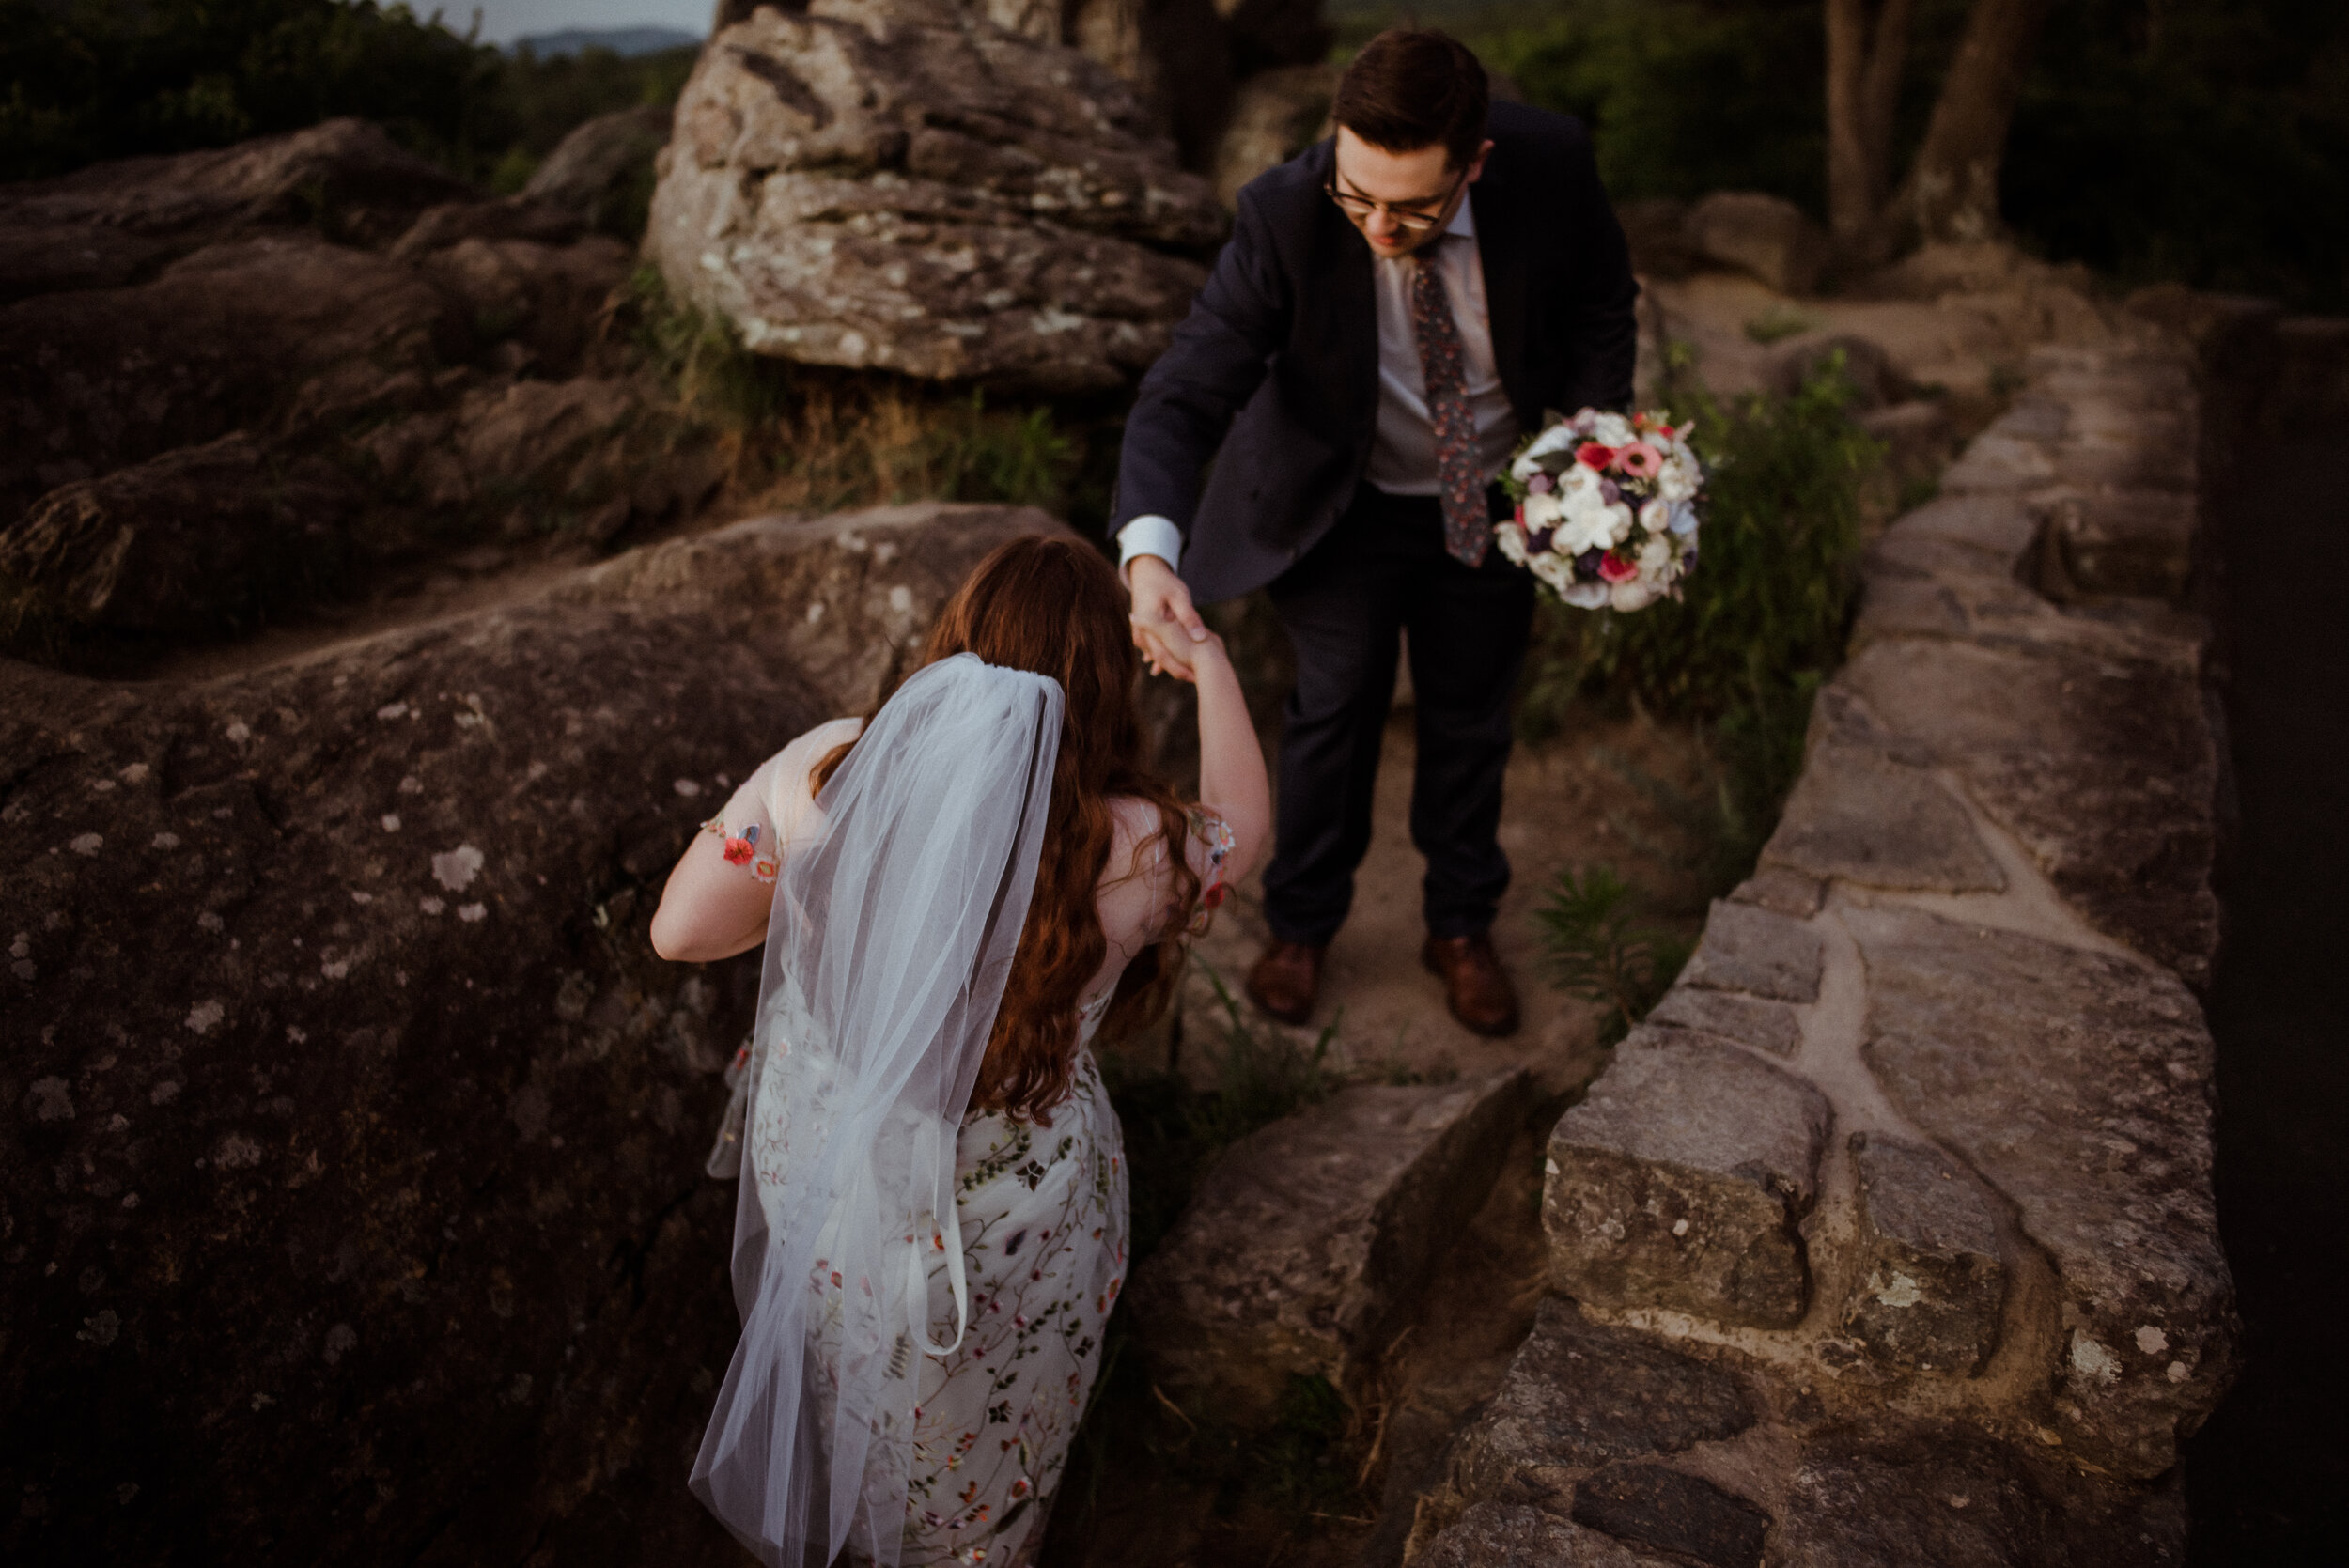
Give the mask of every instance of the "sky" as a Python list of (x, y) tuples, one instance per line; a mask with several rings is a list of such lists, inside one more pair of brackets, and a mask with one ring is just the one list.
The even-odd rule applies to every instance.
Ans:
[(521, 37), (580, 28), (605, 28), (647, 25), (672, 27), (705, 36), (714, 10), (714, 0), (410, 0), (412, 9), (425, 18), (440, 8), (443, 24), (460, 35), (466, 31), (476, 9), (481, 13), (481, 41), (503, 46)]

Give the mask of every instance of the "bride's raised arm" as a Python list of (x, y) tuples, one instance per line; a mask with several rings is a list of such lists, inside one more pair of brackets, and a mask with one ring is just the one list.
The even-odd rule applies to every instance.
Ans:
[(1221, 880), (1236, 884), (1257, 863), (1269, 839), (1272, 821), (1270, 793), (1262, 751), (1237, 678), (1221, 637), (1212, 635), (1190, 645), (1198, 706), (1201, 804), (1224, 821), (1234, 841), (1221, 864)]
[(793, 842), (803, 842), (818, 820), (808, 781), (815, 767), (832, 749), (858, 734), (859, 720), (831, 721), (798, 737), (761, 766), (737, 790), (719, 815), (705, 822), (672, 872), (651, 923), (650, 939), (657, 955), (672, 961), (705, 962), (731, 956), (758, 946), (766, 938), (777, 873)]

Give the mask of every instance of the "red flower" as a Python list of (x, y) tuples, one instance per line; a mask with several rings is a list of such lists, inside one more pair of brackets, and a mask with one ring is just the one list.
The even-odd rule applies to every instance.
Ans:
[(1202, 896), (1202, 902), (1208, 908), (1218, 908), (1223, 902), (1228, 891), (1228, 884), (1218, 882), (1207, 890)]
[(1619, 583), (1635, 579), (1638, 575), (1638, 569), (1635, 564), (1612, 551), (1602, 557), (1598, 568), (1600, 577), (1609, 583)]
[(751, 840), (739, 837), (729, 837), (724, 841), (723, 857), (727, 862), (738, 865), (747, 863), (754, 853)]
[(1595, 470), (1603, 471), (1615, 459), (1615, 449), (1595, 442), (1586, 442), (1579, 446), (1576, 453), (1577, 461)]

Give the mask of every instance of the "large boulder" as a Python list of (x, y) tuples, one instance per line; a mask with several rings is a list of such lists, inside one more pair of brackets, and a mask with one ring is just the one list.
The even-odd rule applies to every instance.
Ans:
[(521, 193), (524, 197), (565, 209), (598, 229), (632, 236), (642, 230), (655, 179), (654, 158), (669, 139), (673, 112), (668, 106), (645, 105), (590, 118), (568, 132), (535, 171)]
[(680, 100), (645, 245), (676, 294), (730, 320), (752, 350), (803, 361), (1061, 392), (1106, 389), (1132, 380), (1159, 355), (1205, 275), (1194, 257), (1221, 238), (1224, 218), (1206, 182), (1182, 172), (1129, 87), (1077, 51), (1027, 39), (939, 0), (817, 0), (803, 15), (765, 8), (711, 39)]
[(290, 473), (279, 472), (260, 446), (241, 431), (208, 444), (176, 451), (104, 476), (60, 487), (0, 533), (0, 569), (23, 596), (18, 613), (32, 609), (67, 625), (142, 637), (187, 638), (249, 627), (282, 606), (308, 598), (344, 573), (351, 555), (349, 521), (364, 502), (353, 480), (331, 465), (312, 459)]
[(1336, 65), (1322, 63), (1285, 67), (1261, 73), (1245, 81), (1236, 93), (1229, 122), (1217, 145), (1212, 173), (1216, 193), (1226, 207), (1236, 210), (1238, 190), (1259, 175), (1290, 159), (1324, 134), (1340, 73)]
[(1415, 1313), (1442, 1248), (1472, 1217), (1493, 1186), (1512, 1134), (1531, 1107), (1532, 1082), (1520, 1070), (1436, 1086), (1360, 1086), (1344, 1089), (1317, 1107), (1261, 1129), (1227, 1151), (1202, 1181), (1181, 1221), (1138, 1270), (1125, 1301), (1156, 1379), (1175, 1397), (1243, 1424), (1268, 1419), (1292, 1376), (1322, 1376), (1350, 1394), (1361, 1393), (1392, 1339)]
[(40, 493), (243, 428), (276, 422), (305, 378), (340, 365), (362, 362), (383, 374), (429, 369), (465, 348), (462, 324), (450, 320), (442, 293), (411, 268), (378, 255), (334, 244), (303, 230), (284, 230), (214, 243), (173, 262), (150, 281), (118, 289), (50, 294), (0, 306), (0, 519), (13, 519)]
[(1829, 245), (1825, 232), (1795, 205), (1780, 197), (1750, 192), (1715, 192), (1702, 198), (1688, 210), (1684, 225), (1688, 246), (1703, 261), (1749, 274), (1781, 295), (1805, 295), (1814, 290), (1828, 258)]
[(106, 683), (0, 662), (0, 743), (10, 783), (0, 822), (0, 1003), (8, 1047), (0, 1070), (0, 1385), (15, 1441), (0, 1447), (0, 1553), (12, 1561), (160, 1560), (193, 1550), (226, 1560), (739, 1563), (741, 1551), (688, 1494), (683, 1478), (737, 1328), (726, 1273), (734, 1189), (703, 1177), (701, 1161), (725, 1096), (720, 1072), (748, 1023), (757, 960), (694, 967), (655, 961), (644, 933), (663, 876), (700, 821), (770, 750), (810, 722), (860, 706), (962, 569), (999, 540), (1055, 526), (1033, 510), (936, 506), (823, 520), (763, 520), (593, 570), (560, 593), (199, 683)]
[(351, 243), (376, 243), (397, 236), (425, 209), (475, 194), (449, 173), (397, 147), (377, 125), (342, 117), (298, 132), (247, 141), (223, 149), (99, 163), (55, 179), (0, 186), (0, 302), (39, 293), (119, 287), (162, 262), (207, 244), (266, 229), (305, 225)]

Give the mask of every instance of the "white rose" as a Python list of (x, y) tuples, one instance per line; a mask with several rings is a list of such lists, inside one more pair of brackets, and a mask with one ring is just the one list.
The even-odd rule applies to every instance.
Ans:
[(1634, 432), (1628, 420), (1617, 413), (1604, 412), (1598, 415), (1594, 427), (1593, 439), (1610, 447), (1618, 447), (1626, 444), (1634, 439)]
[(1541, 581), (1563, 595), (1572, 586), (1573, 581), (1570, 562), (1551, 552), (1546, 552), (1533, 558), (1530, 564), (1532, 571)]
[(1526, 560), (1526, 538), (1524, 531), (1513, 523), (1504, 523), (1496, 528), (1496, 539), (1501, 553), (1514, 564), (1524, 565)]
[(1521, 477), (1528, 477), (1538, 466), (1536, 459), (1557, 451), (1570, 449), (1578, 443), (1578, 437), (1567, 424), (1553, 425), (1541, 432), (1519, 458), (1516, 466)]
[(1652, 535), (1641, 546), (1637, 556), (1637, 565), (1643, 578), (1655, 579), (1663, 574), (1672, 559), (1672, 550), (1664, 537)]
[(1569, 504), (1587, 498), (1596, 498), (1600, 492), (1600, 477), (1595, 470), (1578, 462), (1558, 479), (1558, 494)]
[(1619, 612), (1633, 612), (1645, 608), (1656, 597), (1656, 591), (1644, 582), (1635, 580), (1612, 585), (1608, 597), (1610, 607)]
[(1610, 588), (1603, 582), (1576, 582), (1560, 590), (1562, 597), (1568, 605), (1578, 608), (1591, 610), (1606, 607), (1610, 599)]
[(1564, 504), (1556, 491), (1550, 493), (1529, 495), (1524, 502), (1525, 525), (1529, 529), (1538, 529), (1555, 526), (1565, 511)]
[(1659, 498), (1650, 500), (1641, 506), (1638, 516), (1641, 526), (1653, 536), (1667, 531), (1672, 515), (1672, 504)]
[(1604, 511), (1608, 525), (1606, 543), (1609, 548), (1623, 542), (1628, 536), (1634, 524), (1634, 517), (1629, 506), (1619, 502), (1606, 505)]

